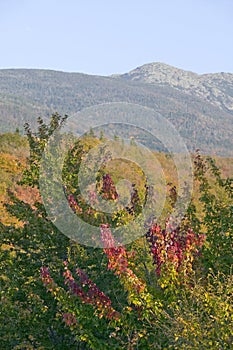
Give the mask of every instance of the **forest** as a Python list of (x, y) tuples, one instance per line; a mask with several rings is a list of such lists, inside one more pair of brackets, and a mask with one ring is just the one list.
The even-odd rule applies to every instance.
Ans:
[[(67, 231), (73, 224), (72, 234), (64, 234), (57, 224), (64, 211), (59, 204), (61, 193), (52, 175), (46, 178), (44, 187), (47, 192), (47, 202), (52, 203), (51, 192), (55, 197), (55, 206), (49, 214), (41, 195), (41, 171), (44, 151), (51, 136), (65, 124), (67, 117), (54, 113), (48, 121), (38, 118), (36, 131), (25, 123), (25, 137), (18, 132), (0, 134), (0, 210), (1, 214), (0, 233), (1, 238), (0, 261), (1, 294), (0, 333), (1, 350), (36, 349), (40, 350), (53, 349), (186, 349), (206, 349), (221, 350), (232, 349), (233, 337), (233, 277), (232, 273), (233, 199), (232, 159), (202, 155), (198, 149), (191, 154), (193, 169), (193, 189), (191, 199), (185, 212), (171, 216), (179, 198), (178, 179), (172, 154), (154, 151), (155, 156), (162, 165), (165, 181), (165, 195), (161, 216), (153, 212), (153, 202), (148, 204), (151, 215), (144, 220), (143, 210), (150, 197), (160, 198), (160, 188), (154, 190), (148, 185), (146, 176), (137, 166), (115, 160), (105, 147), (106, 139), (104, 134), (98, 135), (92, 130), (77, 140), (72, 137), (72, 145), (65, 156), (62, 171), (62, 195), (67, 201), (67, 217), (65, 223)], [(94, 164), (98, 159), (89, 160), (88, 155), (97, 146), (101, 148), (106, 161), (95, 171)], [(80, 187), (80, 168), (84, 181), (90, 172), (96, 171), (96, 184), (85, 184), (84, 189)], [(130, 183), (128, 195), (122, 203), (119, 198), (120, 184), (126, 179)], [(98, 210), (98, 204), (101, 199), (115, 208), (112, 212)], [(73, 227), (76, 219), (84, 223), (90, 231)], [(127, 146), (130, 151), (135, 145), (133, 141)], [(124, 228), (121, 237), (117, 233), (119, 228)], [(114, 142), (123, 143), (116, 136)], [(57, 161), (56, 157), (50, 160), (51, 164)], [(183, 195), (187, 192), (184, 186)]]

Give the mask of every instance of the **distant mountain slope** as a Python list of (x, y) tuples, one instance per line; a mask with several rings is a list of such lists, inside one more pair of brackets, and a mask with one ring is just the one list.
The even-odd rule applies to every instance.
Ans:
[(233, 142), (232, 138), (233, 116), (231, 101), (233, 95), (232, 80), (232, 75), (224, 73), (200, 76), (194, 73), (183, 71), (160, 63), (156, 63), (143, 66), (123, 75), (108, 77), (94, 76), (77, 73), (68, 73), (46, 70), (16, 69), (0, 70), (0, 132), (14, 131), (17, 126), (22, 130), (24, 122), (34, 125), (38, 116), (48, 118), (51, 113), (56, 111), (62, 114), (72, 115), (86, 107), (101, 103), (123, 101), (143, 105), (154, 109), (172, 122), (185, 140), (190, 149), (200, 148), (203, 152), (228, 156), (233, 156)]

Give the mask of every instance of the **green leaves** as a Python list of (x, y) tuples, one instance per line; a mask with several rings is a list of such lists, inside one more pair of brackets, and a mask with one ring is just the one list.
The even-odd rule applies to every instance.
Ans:
[[(90, 211), (80, 197), (78, 172), (81, 160), (92, 147), (101, 142), (89, 135), (68, 153), (63, 170), (63, 180), (66, 186), (67, 198), (77, 215), (83, 215), (87, 221), (91, 218), (101, 227), (101, 236), (104, 249), (83, 246), (67, 238), (54, 226), (38, 196), (33, 203), (26, 203), (27, 191), (21, 199), (15, 194), (9, 191), (10, 202), (6, 206), (7, 210), (19, 220), (21, 225), (17, 227), (0, 224), (0, 236), (2, 243), (0, 254), (1, 299), (2, 307), (1, 324), (3, 325), (2, 348), (23, 349), (166, 349), (230, 349), (232, 337), (233, 322), (232, 317), (232, 234), (233, 228), (232, 207), (232, 179), (224, 179), (213, 160), (209, 158), (205, 160), (198, 154), (194, 160), (196, 180), (199, 192), (198, 204), (202, 212), (200, 216), (194, 202), (190, 204), (186, 216), (177, 231), (159, 226), (152, 222), (144, 230), (149, 232), (147, 242), (144, 236), (128, 246), (116, 245), (105, 217)], [(38, 132), (33, 133), (27, 124), (26, 129), (30, 146), (30, 154), (27, 168), (22, 181), (25, 185), (37, 187), (40, 162), (45, 145), (52, 133), (64, 123), (67, 118), (54, 114), (48, 126), (39, 118)], [(113, 202), (116, 196), (113, 178), (117, 179), (119, 175), (115, 173), (112, 179), (104, 177), (106, 167), (98, 173), (101, 194)], [(141, 198), (136, 189), (132, 194), (132, 213), (121, 210), (112, 221), (119, 224), (129, 222), (129, 215), (132, 219), (141, 209), (136, 206)], [(207, 238), (202, 248), (199, 240), (204, 234)], [(78, 213), (76, 204), (80, 204), (82, 212)], [(155, 271), (159, 264), (159, 274)], [(85, 170), (87, 175), (89, 170), (88, 166)], [(150, 248), (154, 258), (150, 257)], [(42, 267), (42, 281), (40, 274)]]

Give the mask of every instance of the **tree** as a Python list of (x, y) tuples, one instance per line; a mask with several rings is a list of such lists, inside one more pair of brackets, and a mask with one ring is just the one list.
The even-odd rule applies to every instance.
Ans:
[[(198, 217), (195, 203), (191, 203), (180, 227), (174, 227), (167, 222), (164, 228), (152, 217), (150, 221), (145, 223), (145, 232), (141, 238), (126, 246), (117, 244), (109, 226), (117, 222), (115, 218), (99, 213), (94, 223), (99, 226), (100, 239), (103, 243), (103, 249), (83, 246), (65, 236), (56, 228), (48, 217), (40, 198), (29, 204), (26, 197), (19, 199), (13, 192), (9, 191), (10, 202), (6, 206), (8, 211), (20, 220), (21, 227), (0, 225), (0, 232), (2, 241), (0, 266), (3, 272), (1, 278), (4, 292), (1, 292), (3, 329), (1, 343), (2, 349), (113, 349), (200, 349), (230, 349), (232, 337), (232, 275), (231, 266), (232, 246), (232, 179), (222, 179), (218, 168), (211, 158), (204, 159), (197, 153), (194, 159), (196, 181), (199, 188), (200, 197), (199, 204), (204, 214)], [(93, 213), (83, 200), (78, 187), (78, 168), (81, 158), (85, 157), (91, 147), (102, 141), (89, 134), (83, 143), (79, 140), (69, 152), (63, 170), (63, 180), (68, 201), (75, 214), (87, 220), (93, 220)], [(38, 132), (33, 133), (27, 124), (26, 129), (30, 147), (28, 166), (21, 181), (22, 185), (32, 187), (38, 190), (40, 161), (45, 146), (53, 132), (64, 124), (67, 118), (54, 114), (48, 126), (39, 118)], [(107, 200), (117, 201), (117, 194), (113, 179), (104, 167), (99, 175), (99, 183), (100, 195), (105, 196)], [(124, 213), (124, 222), (128, 222), (141, 211), (139, 189), (134, 186), (131, 199), (131, 212), (121, 211), (118, 218), (119, 223)], [(171, 202), (173, 206), (175, 200), (173, 195)]]

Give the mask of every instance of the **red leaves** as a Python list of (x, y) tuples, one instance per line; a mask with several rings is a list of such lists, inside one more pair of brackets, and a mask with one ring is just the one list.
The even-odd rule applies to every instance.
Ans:
[(118, 194), (116, 190), (116, 188), (114, 184), (110, 175), (111, 174), (105, 174), (103, 177), (103, 184), (101, 192), (102, 192), (102, 197), (107, 200), (114, 200), (118, 198)]
[(65, 282), (64, 282), (68, 287), (71, 293), (72, 294), (79, 297), (82, 301), (85, 301), (85, 294), (82, 289), (75, 281), (70, 270), (69, 271), (65, 263), (65, 270), (63, 274), (64, 279), (65, 277)]
[[(90, 279), (88, 277), (81, 269), (76, 269), (76, 273), (79, 277), (80, 285), (77, 284), (74, 279), (71, 272), (67, 267), (65, 262), (65, 270), (63, 274), (65, 278), (65, 283), (68, 287), (71, 293), (72, 294), (78, 296), (82, 301), (84, 303), (93, 305), (99, 312), (99, 316), (100, 318), (104, 316), (109, 319), (119, 319), (120, 314), (112, 308), (110, 298), (105, 295), (102, 291), (100, 291), (96, 284)], [(88, 290), (86, 291), (84, 290), (85, 286)]]
[(113, 248), (116, 249), (115, 246), (115, 242), (108, 224), (102, 224), (100, 228), (100, 233), (102, 242), (104, 247), (104, 252), (107, 249)]
[(117, 247), (116, 248), (114, 239), (110, 230), (108, 224), (103, 224), (100, 229), (101, 233), (101, 239), (103, 243), (104, 247), (104, 251), (108, 258), (108, 268), (112, 270), (115, 270), (115, 274), (119, 275), (120, 274), (127, 269), (128, 265), (127, 254), (125, 249), (122, 245)]
[[(73, 276), (71, 272), (67, 266), (67, 262), (64, 262), (65, 268), (63, 275), (65, 279), (64, 283), (68, 286), (71, 295), (77, 296), (83, 303), (92, 305), (96, 309), (98, 310), (98, 317), (101, 318), (104, 316), (109, 319), (119, 320), (120, 314), (111, 306), (111, 302), (110, 298), (103, 293), (96, 285), (81, 269), (77, 269), (76, 272), (80, 280), (80, 285), (75, 281)], [(48, 291), (54, 294), (55, 289), (59, 292), (55, 283), (51, 277), (49, 271), (48, 267), (41, 267), (41, 276), (42, 280)], [(73, 314), (67, 313), (63, 313), (63, 319), (66, 324), (70, 326), (76, 324), (76, 320)]]
[(72, 326), (77, 324), (77, 321), (74, 315), (70, 313), (64, 313), (63, 316), (63, 320), (68, 326)]
[(82, 209), (79, 205), (75, 199), (74, 195), (73, 194), (69, 194), (67, 197), (69, 204), (72, 210), (76, 213), (82, 213)]
[(52, 291), (55, 286), (54, 280), (51, 278), (48, 267), (45, 267), (43, 266), (40, 271), (41, 273), (41, 278), (43, 283), (46, 288), (47, 286), (47, 290), (49, 291)]
[(121, 246), (116, 247), (116, 245), (110, 229), (109, 228), (108, 224), (102, 224), (101, 227), (101, 239), (103, 243), (104, 247), (104, 251), (108, 258), (108, 269), (115, 271), (115, 275), (124, 278), (131, 287), (137, 293), (142, 292), (145, 288), (145, 286), (128, 266), (128, 255), (125, 247)]
[(187, 229), (187, 231), (181, 231), (179, 227), (177, 228), (173, 228), (167, 224), (165, 229), (161, 229), (159, 225), (155, 224), (147, 231), (146, 236), (147, 240), (150, 246), (151, 253), (153, 257), (154, 261), (156, 265), (156, 272), (159, 276), (161, 272), (161, 267), (167, 262), (171, 262), (174, 264), (176, 271), (178, 271), (183, 262), (190, 256), (198, 252), (202, 245), (204, 241), (205, 237), (204, 235), (198, 235), (194, 233), (192, 229)]

